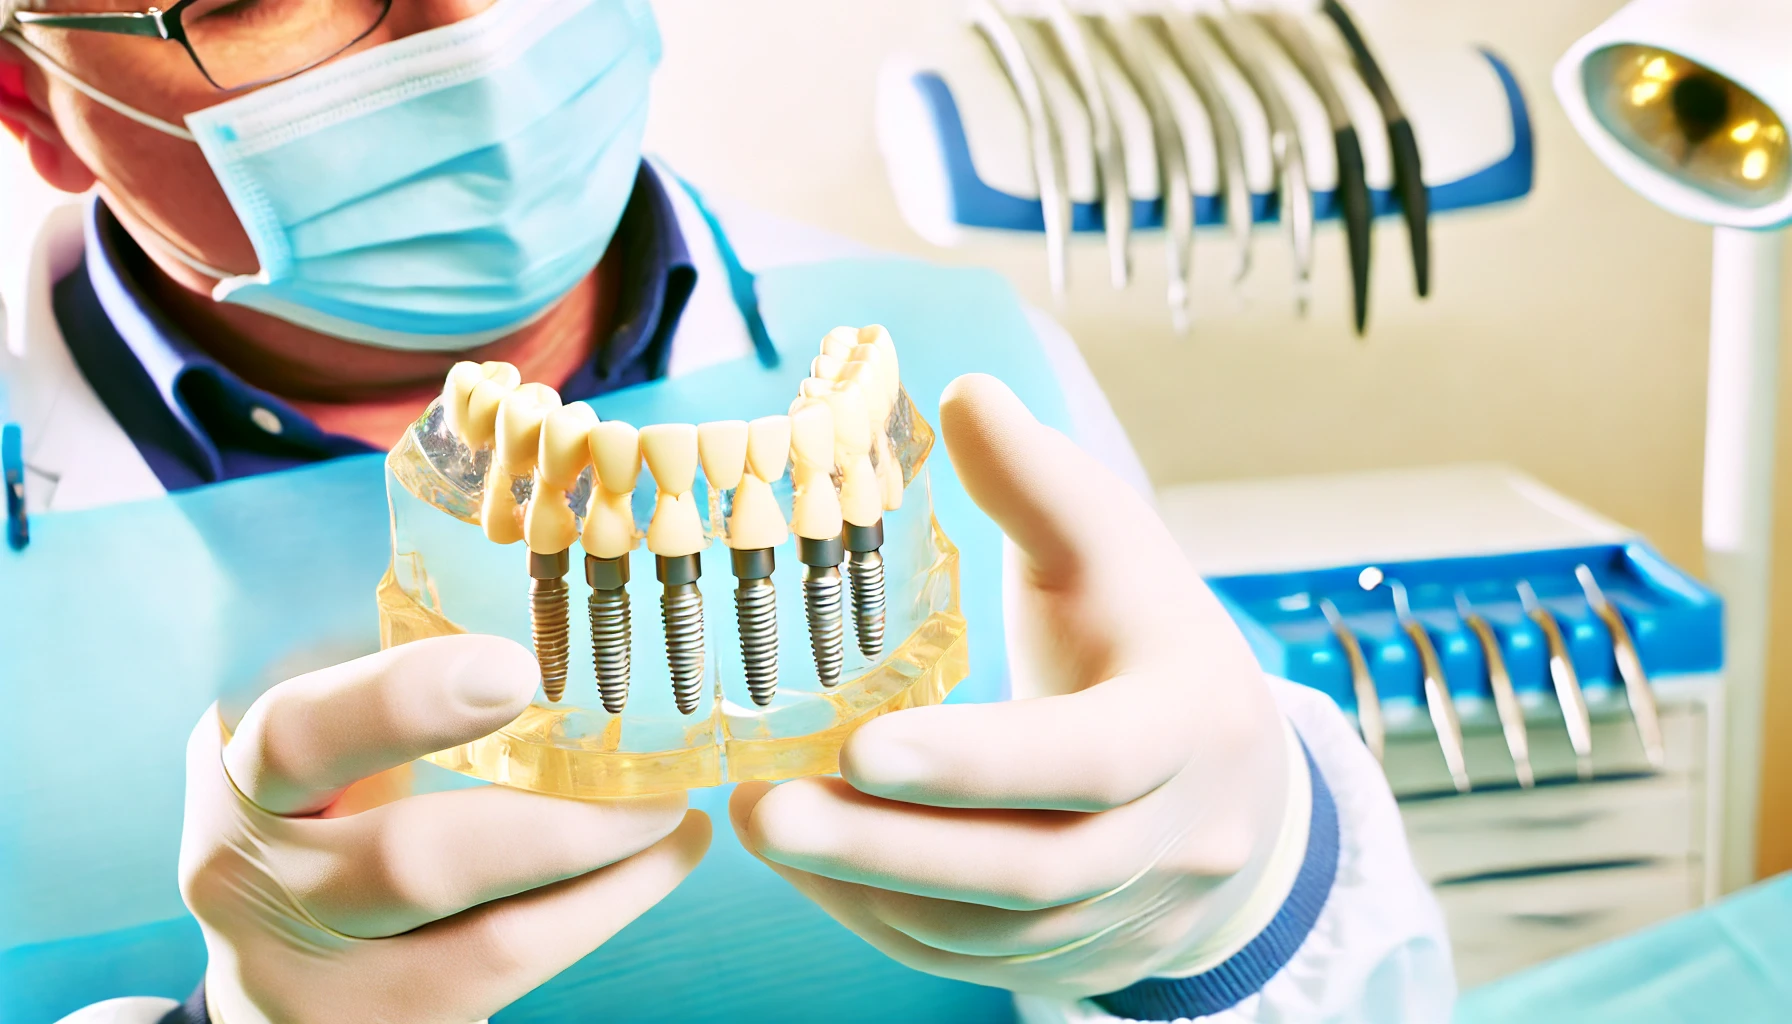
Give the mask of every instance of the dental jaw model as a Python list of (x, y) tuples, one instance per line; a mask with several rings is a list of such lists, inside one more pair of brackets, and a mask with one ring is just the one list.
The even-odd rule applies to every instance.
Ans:
[[(620, 394), (593, 403), (564, 403), (549, 387), (524, 383), (508, 365), (463, 363), (387, 460), (394, 561), (378, 592), (385, 644), (462, 631), (493, 633), (532, 643), (542, 667), (542, 695), (511, 725), (477, 742), (429, 756), (435, 763), (494, 782), (573, 797), (618, 796), (835, 771), (840, 745), (857, 725), (876, 714), (940, 700), (966, 673), (964, 620), (957, 610), (956, 553), (933, 520), (925, 467), (933, 433), (901, 387), (893, 342), (882, 328), (842, 328), (827, 335), (808, 380), (780, 385), (798, 392), (793, 404), (768, 396), (772, 415), (689, 424), (652, 422), (662, 411), (701, 412), (706, 400)], [(735, 614), (704, 622), (705, 582), (733, 578)], [(736, 385), (719, 375), (709, 390), (668, 385), (677, 393), (715, 396), (738, 412), (763, 401), (729, 397)], [(576, 599), (590, 608), (591, 646), (570, 644), (568, 612)], [(653, 576), (629, 565), (642, 541), (655, 558)], [(633, 609), (658, 596), (663, 614), (634, 620)], [(856, 644), (844, 642), (848, 580)], [(569, 572), (574, 544), (584, 549), (584, 572)], [(527, 576), (515, 573), (517, 543), (526, 547)]]

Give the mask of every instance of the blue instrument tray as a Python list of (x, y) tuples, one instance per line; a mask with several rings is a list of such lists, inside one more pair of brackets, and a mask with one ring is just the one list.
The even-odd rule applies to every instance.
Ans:
[[(1458, 592), (1494, 627), (1515, 690), (1520, 694), (1549, 692), (1548, 653), (1543, 633), (1523, 612), (1516, 585), (1529, 580), (1541, 603), (1557, 617), (1582, 685), (1592, 692), (1619, 684), (1610, 633), (1590, 607), (1575, 576), (1575, 566), (1585, 564), (1625, 621), (1651, 678), (1713, 672), (1723, 667), (1722, 608), (1720, 598), (1641, 543), (1631, 543), (1486, 556), (1375, 564), (1377, 569), (1406, 587), (1414, 613), (1429, 633), (1454, 696), (1491, 697), (1490, 682), (1480, 643), (1457, 614)], [(1398, 626), (1389, 589), (1362, 590), (1357, 581), (1366, 564), (1310, 571), (1212, 578), (1208, 582), (1243, 629), (1265, 670), (1326, 693), (1345, 709), (1355, 708), (1348, 660), (1319, 606), (1322, 599), (1330, 599), (1360, 643), (1382, 699), (1424, 701), (1419, 653)]]

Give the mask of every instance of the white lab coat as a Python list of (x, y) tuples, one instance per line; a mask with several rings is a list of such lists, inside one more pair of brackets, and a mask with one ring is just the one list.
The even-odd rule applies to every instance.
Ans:
[[(1341, 827), (1341, 851), (1336, 883), (1314, 930), (1289, 964), (1257, 995), (1210, 1020), (1232, 1022), (1441, 1022), (1447, 1020), (1455, 986), (1440, 912), (1411, 861), (1394, 802), (1376, 764), (1335, 706), (1316, 691), (1277, 681), (1276, 698), (1308, 746), (1337, 801)], [(81, 260), (82, 207), (74, 202), (53, 209), (37, 228), (24, 234), (32, 246), (26, 259), (0, 262), (15, 269), (0, 284), (6, 307), (6, 344), (0, 348), (0, 384), (24, 433), (28, 506), (33, 511), (78, 509), (160, 495), (164, 489), (74, 364), (54, 317), (50, 289)], [(669, 373), (676, 375), (753, 353), (711, 233), (685, 191), (668, 187), (699, 278), (674, 340)], [(1065, 397), (1075, 431), (1086, 448), (1145, 494), (1150, 485), (1124, 432), (1070, 337), (1046, 315), (1028, 311)], [(744, 264), (756, 269), (861, 254), (866, 251), (819, 231), (720, 201), (714, 208)], [(97, 1003), (65, 1018), (64, 1024), (152, 1024), (176, 1005), (165, 998), (132, 998)], [(1071, 1005), (1018, 996), (1017, 1009), (1026, 1024), (1098, 1024), (1117, 1020), (1088, 1002)]]

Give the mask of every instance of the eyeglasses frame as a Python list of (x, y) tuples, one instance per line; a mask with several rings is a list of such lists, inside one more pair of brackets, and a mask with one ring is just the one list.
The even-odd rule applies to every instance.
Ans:
[(261, 87), (294, 77), (330, 61), (367, 38), (382, 25), (390, 13), (394, 0), (382, 0), (382, 12), (365, 31), (338, 50), (303, 67), (268, 78), (238, 85), (225, 86), (215, 79), (191, 44), (183, 22), (183, 13), (200, 0), (180, 0), (166, 10), (153, 7), (144, 12), (97, 12), (81, 13), (15, 12), (13, 17), (21, 26), (80, 31), (88, 31), (127, 36), (150, 38), (179, 43), (208, 83), (220, 91), (233, 92)]

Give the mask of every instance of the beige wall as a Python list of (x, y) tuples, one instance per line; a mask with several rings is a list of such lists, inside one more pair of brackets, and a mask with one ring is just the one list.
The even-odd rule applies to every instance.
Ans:
[[(1424, 304), (1412, 297), (1403, 230), (1390, 222), (1377, 238), (1371, 335), (1360, 344), (1348, 334), (1343, 243), (1335, 229), (1321, 235), (1317, 304), (1308, 321), (1296, 321), (1281, 298), (1289, 268), (1278, 236), (1262, 234), (1250, 305), (1243, 310), (1213, 281), (1226, 250), (1218, 238), (1197, 249), (1208, 282), (1197, 299), (1210, 313), (1189, 340), (1173, 337), (1161, 302), (1163, 275), (1154, 236), (1138, 242), (1139, 281), (1124, 295), (1106, 288), (1099, 241), (1077, 251), (1074, 294), (1061, 310), (1158, 483), (1482, 459), (1504, 460), (1643, 532), (1674, 561), (1698, 570), (1709, 232), (1666, 216), (1616, 183), (1576, 139), (1548, 90), (1554, 57), (1619, 5), (1619, 0), (1521, 0), (1499, 4), (1454, 0), (1362, 0), (1356, 5), (1369, 30), (1426, 15), (1439, 35), (1489, 46), (1511, 63), (1531, 103), (1537, 131), (1538, 185), (1533, 197), (1510, 207), (1442, 217), (1435, 223), (1435, 294)], [(668, 47), (654, 114), (651, 144), (694, 179), (781, 212), (894, 250), (999, 266), (1033, 301), (1049, 306), (1038, 239), (988, 240), (952, 253), (933, 250), (903, 227), (881, 173), (869, 120), (875, 75), (885, 53), (921, 45), (963, 8), (959, 0), (784, 0), (751, 3), (657, 0)], [(1762, 843), (1764, 869), (1792, 867), (1792, 799), (1792, 754), (1776, 765), (1770, 751)], [(1792, 694), (1769, 700), (1770, 727), (1792, 735)], [(1776, 677), (1792, 678), (1791, 641), (1775, 652)]]

